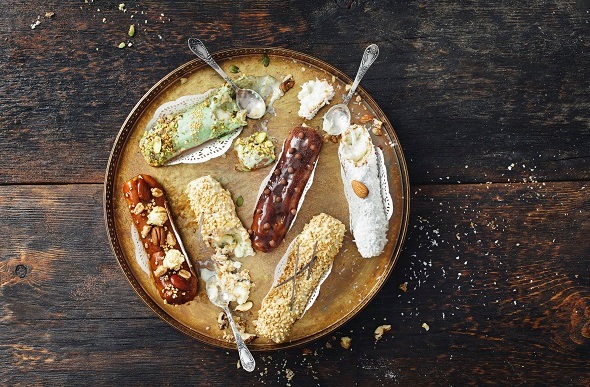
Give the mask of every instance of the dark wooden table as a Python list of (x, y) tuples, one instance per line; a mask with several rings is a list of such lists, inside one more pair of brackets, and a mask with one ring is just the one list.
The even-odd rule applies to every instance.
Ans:
[[(528, 1), (241, 1), (129, 1), (121, 11), (118, 2), (93, 0), (4, 0), (0, 6), (0, 251), (0, 385), (407, 385), (590, 385), (590, 2), (586, 0)], [(139, 98), (168, 72), (194, 58), (185, 45), (189, 35), (205, 39), (212, 51), (234, 47), (279, 46), (303, 52), (325, 60), (353, 77), (362, 51), (370, 42), (378, 43), (382, 52), (362, 83), (392, 121), (408, 161), (411, 181), (411, 218), (407, 240), (396, 268), (379, 295), (358, 316), (332, 334), (300, 349), (257, 354), (258, 368), (252, 375), (236, 368), (236, 353), (207, 346), (180, 333), (156, 317), (132, 291), (109, 247), (102, 211), (103, 178), (109, 153), (120, 126)], [(393, 327), (379, 343), (373, 339), (373, 330), (385, 322)], [(353, 338), (349, 351), (338, 344), (343, 335)], [(137, 26), (132, 39), (126, 35), (132, 22)], [(119, 50), (120, 42), (133, 45)]]

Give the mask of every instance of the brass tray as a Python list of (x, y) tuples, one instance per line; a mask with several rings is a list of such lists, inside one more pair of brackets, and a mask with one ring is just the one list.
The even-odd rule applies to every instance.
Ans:
[[(205, 343), (232, 350), (236, 345), (224, 340), (217, 326), (217, 316), (221, 310), (208, 302), (204, 282), (200, 280), (197, 298), (188, 304), (180, 306), (164, 305), (152, 281), (136, 262), (134, 248), (130, 234), (131, 220), (122, 192), (124, 182), (137, 174), (144, 173), (154, 176), (164, 187), (184, 243), (193, 262), (199, 258), (196, 231), (191, 225), (183, 191), (189, 181), (210, 173), (235, 197), (242, 196), (245, 204), (236, 209), (246, 229), (250, 226), (259, 187), (269, 168), (253, 172), (237, 172), (234, 167), (237, 161), (233, 151), (202, 164), (184, 164), (155, 168), (148, 165), (138, 151), (138, 142), (146, 125), (160, 105), (185, 95), (198, 94), (222, 84), (222, 79), (201, 60), (195, 59), (175, 69), (156, 84), (144, 95), (127, 117), (115, 141), (108, 164), (105, 178), (104, 209), (107, 229), (113, 251), (127, 279), (140, 298), (162, 319), (184, 333)], [(272, 282), (274, 269), (289, 244), (313, 215), (324, 212), (341, 220), (348, 227), (342, 249), (336, 257), (331, 274), (323, 284), (318, 299), (295, 325), (288, 342), (279, 344), (259, 337), (248, 346), (254, 351), (273, 350), (301, 345), (332, 332), (355, 316), (376, 294), (386, 281), (398, 258), (407, 228), (409, 211), (409, 180), (403, 153), (391, 124), (377, 104), (363, 89), (358, 88), (359, 101), (353, 97), (350, 106), (354, 124), (365, 114), (373, 115), (383, 122), (382, 136), (372, 135), (375, 144), (383, 150), (394, 208), (388, 233), (388, 244), (380, 256), (369, 259), (360, 257), (348, 228), (349, 223), (348, 206), (344, 196), (337, 153), (338, 144), (327, 141), (321, 151), (314, 181), (292, 227), (282, 244), (271, 253), (260, 253), (241, 260), (255, 284), (250, 297), (255, 306), (248, 312), (236, 312), (247, 324), (249, 332), (254, 332), (253, 321)], [(242, 73), (252, 75), (272, 75), (279, 79), (288, 74), (293, 74), (296, 85), (274, 104), (277, 116), (268, 115), (268, 134), (278, 140), (277, 153), (290, 130), (305, 121), (297, 116), (299, 106), (297, 95), (302, 84), (312, 78), (326, 79), (337, 88), (332, 104), (340, 102), (345, 94), (345, 85), (353, 83), (350, 78), (334, 67), (309, 55), (281, 48), (243, 48), (218, 52), (212, 56), (227, 71), (230, 65), (237, 65)], [(324, 107), (308, 125), (321, 131), (321, 119), (329, 107)], [(251, 135), (257, 122), (250, 120), (242, 135)], [(261, 60), (264, 53), (270, 57), (270, 64), (265, 68)]]

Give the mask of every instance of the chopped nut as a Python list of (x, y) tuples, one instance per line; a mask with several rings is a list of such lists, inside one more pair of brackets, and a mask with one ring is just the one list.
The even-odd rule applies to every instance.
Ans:
[(217, 323), (218, 321), (218, 328), (221, 330), (223, 330), (227, 328), (228, 324), (228, 319), (225, 313), (226, 312), (220, 312), (218, 316)]
[(181, 269), (178, 273), (178, 275), (185, 279), (189, 279), (191, 277), (191, 273), (188, 271), (184, 269)]
[(387, 332), (391, 330), (391, 325), (382, 325), (378, 327), (377, 327), (374, 332), (374, 336), (376, 341), (380, 340), (385, 332)]
[(357, 95), (355, 99), (356, 102), (359, 102), (363, 99), (359, 96), (361, 95)]
[(353, 340), (349, 337), (341, 337), (340, 343), (342, 347), (343, 348), (349, 350), (351, 346), (351, 340)]
[(177, 242), (175, 237), (173, 233), (172, 232), (168, 232), (166, 238), (166, 244), (171, 247), (175, 246)]
[(163, 191), (161, 189), (157, 188), (151, 188), (151, 192), (154, 197), (161, 197), (163, 195)]
[(135, 33), (135, 27), (132, 23), (132, 26), (131, 24), (129, 28), (128, 35), (131, 37), (133, 37)]
[(180, 81), (181, 85), (186, 83), (188, 80), (189, 79), (182, 77), (184, 78), (180, 78)]
[(231, 65), (229, 68), (229, 70), (230, 72), (235, 74), (239, 72), (240, 72), (240, 71), (239, 67), (235, 66), (236, 65)]
[(51, 18), (55, 16), (55, 13), (53, 12), (46, 12), (44, 16), (46, 18)]
[(133, 212), (135, 215), (139, 215), (140, 214), (145, 210), (145, 205), (144, 207), (143, 203), (139, 202), (135, 207), (133, 210)]
[(367, 114), (365, 114), (359, 119), (359, 123), (364, 124), (373, 120), (374, 118), (374, 116)]
[(379, 136), (382, 135), (382, 128), (383, 122), (375, 118), (374, 117), (372, 124), (372, 131), (374, 134)]
[(247, 344), (251, 342), (256, 338), (257, 338), (257, 335), (255, 334), (244, 332), (240, 332), (240, 336), (241, 336), (243, 341)]
[(125, 42), (121, 42), (118, 46), (119, 49), (125, 48), (126, 45)]
[(234, 310), (239, 311), (247, 311), (251, 309), (253, 305), (252, 301), (249, 301), (247, 302), (236, 306)]
[(159, 226), (157, 226), (151, 229), (151, 242), (157, 246), (163, 246), (165, 243), (165, 239), (164, 234), (165, 232), (163, 228)]
[(345, 91), (348, 92), (351, 88), (352, 86), (350, 84), (346, 84), (345, 87)]
[(429, 329), (430, 329), (428, 324), (427, 323), (423, 323), (421, 327), (427, 331), (429, 331)]
[(155, 277), (159, 277), (163, 275), (167, 272), (167, 268), (163, 267), (165, 266), (159, 265), (155, 271), (154, 270), (154, 275)]
[(405, 282), (399, 285), (399, 289), (403, 291), (404, 292), (408, 291), (407, 290), (407, 286), (408, 284), (409, 283)]
[(152, 228), (152, 226), (150, 225), (144, 225), (143, 230), (142, 228), (141, 234), (142, 238), (146, 238), (147, 236), (150, 232)]

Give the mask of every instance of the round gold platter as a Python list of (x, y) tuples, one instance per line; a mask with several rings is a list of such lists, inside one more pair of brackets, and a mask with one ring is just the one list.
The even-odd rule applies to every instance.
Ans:
[[(148, 165), (138, 150), (138, 142), (155, 111), (160, 105), (186, 95), (200, 94), (223, 83), (222, 79), (201, 60), (195, 59), (175, 69), (152, 87), (141, 99), (127, 117), (115, 141), (109, 160), (105, 178), (104, 209), (107, 229), (113, 251), (127, 279), (140, 298), (162, 319), (184, 333), (200, 341), (223, 348), (236, 348), (223, 338), (226, 331), (218, 330), (217, 319), (220, 310), (207, 300), (204, 282), (200, 280), (198, 295), (191, 303), (179, 306), (165, 305), (157, 293), (152, 279), (138, 265), (131, 235), (131, 219), (122, 192), (124, 182), (139, 174), (150, 174), (163, 185), (183, 241), (192, 261), (202, 260), (194, 226), (183, 192), (189, 182), (203, 175), (212, 175), (236, 198), (242, 195), (244, 204), (236, 210), (246, 229), (250, 227), (259, 186), (271, 167), (251, 172), (236, 172), (237, 159), (232, 150), (222, 156), (201, 164), (182, 164), (155, 168)], [(363, 259), (358, 252), (348, 229), (349, 222), (348, 205), (344, 195), (337, 152), (339, 144), (327, 141), (321, 151), (313, 183), (291, 229), (280, 246), (270, 253), (257, 252), (255, 256), (242, 259), (243, 267), (249, 269), (254, 284), (250, 297), (254, 307), (248, 311), (235, 313), (246, 324), (248, 332), (255, 332), (253, 324), (262, 301), (272, 283), (275, 266), (284, 254), (287, 247), (314, 215), (324, 212), (342, 221), (347, 227), (347, 232), (341, 249), (315, 303), (295, 325), (289, 341), (280, 345), (261, 337), (249, 344), (250, 349), (260, 351), (273, 350), (301, 345), (332, 332), (355, 316), (377, 293), (389, 276), (398, 258), (407, 229), (409, 210), (409, 179), (403, 153), (391, 124), (377, 104), (360, 86), (350, 105), (353, 123), (358, 123), (364, 117), (373, 116), (383, 122), (382, 135), (371, 134), (375, 145), (382, 149), (385, 162), (390, 193), (394, 204), (388, 232), (386, 249), (378, 257)], [(297, 116), (299, 105), (297, 94), (302, 84), (311, 79), (325, 79), (337, 89), (332, 104), (341, 102), (346, 92), (345, 86), (352, 83), (350, 78), (329, 64), (305, 54), (281, 48), (243, 48), (216, 52), (213, 57), (227, 73), (230, 66), (237, 66), (244, 75), (272, 75), (279, 80), (291, 73), (296, 85), (274, 104), (276, 115), (266, 114), (268, 135), (277, 140), (277, 153), (291, 129), (304, 123), (321, 131), (321, 118), (330, 106), (322, 108), (313, 120), (307, 121)], [(251, 120), (240, 136), (248, 135), (261, 126), (260, 122)], [(268, 55), (270, 62), (266, 68), (262, 62), (263, 55)]]

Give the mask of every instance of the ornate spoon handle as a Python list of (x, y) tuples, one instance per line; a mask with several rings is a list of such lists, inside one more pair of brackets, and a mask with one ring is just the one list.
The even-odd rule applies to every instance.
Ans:
[(346, 105), (350, 100), (356, 89), (361, 80), (369, 68), (374, 62), (378, 56), (379, 52), (379, 47), (375, 44), (370, 44), (365, 50), (356, 76), (351, 88), (348, 93), (345, 97), (342, 103)]
[(221, 76), (225, 81), (229, 83), (232, 88), (237, 92), (238, 88), (229, 77), (221, 68), (212, 57), (208, 51), (203, 43), (199, 39), (193, 38), (188, 38), (188, 45), (191, 51), (198, 57), (203, 60)]
[(228, 307), (226, 306), (222, 309), (224, 309), (230, 323), (237, 345), (241, 364), (244, 370), (251, 372), (255, 369), (255, 360), (243, 340), (235, 324), (234, 320)]

